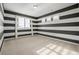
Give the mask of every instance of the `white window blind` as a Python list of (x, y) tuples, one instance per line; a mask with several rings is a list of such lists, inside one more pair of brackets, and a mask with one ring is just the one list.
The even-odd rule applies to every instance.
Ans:
[(18, 27), (20, 28), (24, 28), (24, 18), (20, 17), (18, 19)]
[(25, 19), (25, 26), (26, 28), (30, 28), (30, 20), (26, 18)]

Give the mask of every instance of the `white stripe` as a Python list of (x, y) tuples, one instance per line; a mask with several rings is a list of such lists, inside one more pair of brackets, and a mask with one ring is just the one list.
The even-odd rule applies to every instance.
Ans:
[(38, 29), (38, 27), (33, 27), (33, 29)]
[(79, 26), (74, 26), (76, 27), (38, 27), (38, 29), (49, 30), (61, 30), (72, 31), (79, 31)]
[(64, 34), (58, 33), (52, 33), (39, 31), (37, 32), (40, 33), (53, 36), (65, 38), (76, 40), (79, 40), (79, 36), (73, 35)]
[(15, 27), (4, 27), (4, 30), (15, 30)]
[(15, 21), (5, 20), (4, 23), (16, 24), (15, 23)]
[(33, 33), (38, 33), (38, 31), (33, 31)]
[(4, 28), (2, 27), (4, 26), (0, 26), (0, 34), (2, 32)]
[(4, 37), (8, 36), (12, 36), (16, 34), (14, 33), (4, 33)]
[(14, 17), (14, 19), (16, 15), (5, 13), (4, 12), (4, 16), (7, 17)]
[(16, 28), (19, 30), (30, 30), (30, 28)]
[(32, 25), (38, 25), (38, 23), (32, 23)]

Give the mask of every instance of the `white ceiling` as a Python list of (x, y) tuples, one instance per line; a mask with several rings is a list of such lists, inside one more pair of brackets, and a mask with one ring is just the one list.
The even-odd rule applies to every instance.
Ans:
[(38, 7), (39, 8), (34, 9), (36, 8), (33, 8), (33, 5), (36, 3), (4, 3), (4, 7), (7, 11), (8, 10), (16, 12), (23, 14), (32, 16), (37, 17), (41, 16), (48, 13), (58, 10), (63, 8), (74, 4), (75, 3), (37, 3)]

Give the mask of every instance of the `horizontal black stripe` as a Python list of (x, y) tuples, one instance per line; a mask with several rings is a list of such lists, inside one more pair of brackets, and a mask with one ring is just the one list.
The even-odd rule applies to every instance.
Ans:
[(38, 33), (33, 33), (33, 35), (38, 35)]
[(49, 37), (58, 39), (68, 41), (75, 43), (78, 43), (79, 45), (79, 40), (76, 40), (64, 38), (60, 37), (52, 36), (45, 34), (37, 33), (35, 34), (43, 35)]
[(28, 17), (32, 18), (37, 19), (37, 17), (35, 17), (23, 14), (16, 12), (11, 11), (7, 10), (4, 10), (4, 13), (13, 14), (14, 15), (18, 15)]
[[(11, 36), (7, 36), (3, 38), (5, 39), (10, 38), (15, 38), (15, 35)], [(31, 35), (31, 33), (29, 34), (22, 34), (20, 35), (19, 33), (18, 37), (22, 36)]]
[(24, 30), (18, 30), (18, 32), (24, 32), (31, 31), (31, 29), (28, 29)]
[(18, 37), (22, 36), (31, 35), (31, 33), (29, 34), (22, 34), (20, 35), (19, 33)]
[(33, 27), (38, 27), (38, 25), (33, 25)]
[(56, 33), (67, 34), (74, 35), (78, 35), (79, 37), (79, 31), (71, 31), (59, 30), (47, 30), (39, 29), (36, 31), (48, 32), (52, 33)]
[(8, 36), (4, 37), (4, 39), (11, 38), (15, 38), (14, 34), (13, 36)]
[(15, 32), (15, 30), (4, 30), (4, 33), (11, 33)]
[[(15, 32), (15, 30), (4, 30), (4, 33), (11, 33)], [(30, 29), (28, 30), (18, 30), (18, 32), (22, 32), (31, 31)]]
[(38, 33), (33, 33), (36, 34), (40, 34)]
[(33, 31), (38, 31), (38, 29), (33, 29)]
[(66, 7), (62, 9), (49, 13), (38, 17), (39, 18), (45, 17), (51, 15), (52, 15), (63, 12), (71, 10), (79, 7), (79, 3), (78, 3), (76, 4), (75, 4), (71, 6)]
[(73, 13), (75, 14), (64, 15), (65, 16), (60, 16), (60, 20), (71, 18), (79, 17), (79, 13)]
[(15, 18), (11, 17), (4, 17), (4, 20), (8, 20), (15, 21)]
[(10, 26), (15, 27), (15, 24), (4, 23), (4, 26)]
[(42, 20), (38, 21), (31, 21), (34, 23), (40, 23), (41, 21)]
[(74, 22), (70, 23), (64, 23), (52, 24), (40, 25), (33, 25), (33, 27), (60, 27), (65, 26), (63, 27), (68, 26), (79, 26), (79, 22)]

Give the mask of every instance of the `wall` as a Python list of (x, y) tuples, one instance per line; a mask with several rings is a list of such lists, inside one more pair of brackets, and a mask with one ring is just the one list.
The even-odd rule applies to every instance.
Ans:
[[(43, 17), (38, 19), (38, 21), (34, 23), (33, 27), (37, 32), (34, 34), (38, 34), (50, 37), (58, 39), (67, 41), (77, 43), (79, 43), (79, 4), (75, 4), (71, 6), (69, 6), (64, 8), (53, 12), (49, 15), (49, 14), (45, 16), (43, 16)], [(53, 19), (57, 17), (58, 17), (59, 15), (59, 19)]]
[[(24, 17), (26, 16), (23, 16), (15, 14), (9, 12), (5, 12), (4, 19), (5, 19), (4, 22), (4, 38), (6, 39), (11, 38), (15, 38), (16, 36), (20, 37), (21, 36), (33, 35), (33, 31), (30, 27), (29, 29), (25, 28), (23, 29), (22, 27), (22, 29), (15, 26), (18, 24), (16, 24), (17, 18), (18, 17)], [(35, 19), (28, 17), (25, 18), (27, 18), (32, 21), (33, 20)], [(16, 29), (16, 28), (17, 28), (17, 32)], [(31, 23), (30, 24), (31, 26)]]
[(5, 13), (4, 16), (4, 38), (10, 38), (15, 37), (15, 16), (10, 14)]
[(3, 20), (4, 22), (3, 15), (3, 10), (1, 2), (0, 4), (0, 49), (1, 49), (4, 37), (3, 34), (4, 29), (3, 26)]

